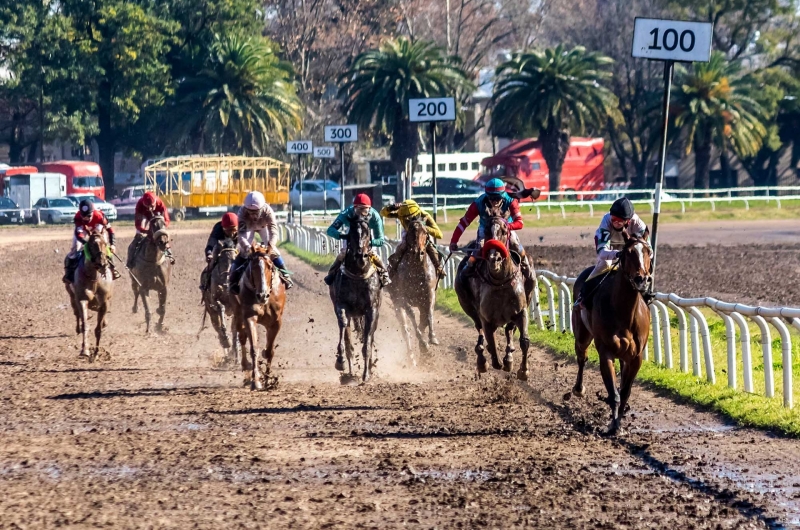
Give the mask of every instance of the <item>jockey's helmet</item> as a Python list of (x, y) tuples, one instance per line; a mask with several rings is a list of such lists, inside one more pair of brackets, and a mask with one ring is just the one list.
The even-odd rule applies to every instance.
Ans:
[(86, 219), (90, 219), (95, 209), (94, 203), (90, 200), (86, 199), (82, 199), (79, 204), (79, 210), (81, 217)]
[(370, 198), (367, 194), (361, 193), (355, 196), (353, 200), (353, 205), (358, 206), (367, 206), (371, 207), (372, 203)]
[(243, 205), (245, 209), (254, 211), (262, 209), (266, 205), (266, 201), (262, 193), (258, 191), (251, 191), (246, 195)]
[(485, 184), (485, 190), (486, 194), (490, 196), (498, 197), (505, 191), (506, 185), (501, 179), (497, 178), (493, 178)]
[(223, 215), (221, 222), (223, 229), (232, 229), (238, 227), (238, 219), (237, 215), (231, 212), (229, 212)]
[(411, 199), (406, 199), (402, 204), (399, 212), (402, 217), (407, 217), (419, 215), (422, 212), (419, 206), (415, 201)]
[(626, 221), (630, 220), (634, 214), (634, 207), (630, 200), (626, 197), (623, 197), (616, 200), (611, 206), (610, 211), (611, 216)]
[(157, 200), (156, 195), (152, 192), (149, 191), (144, 193), (141, 199), (143, 205), (146, 207), (151, 209), (155, 207)]

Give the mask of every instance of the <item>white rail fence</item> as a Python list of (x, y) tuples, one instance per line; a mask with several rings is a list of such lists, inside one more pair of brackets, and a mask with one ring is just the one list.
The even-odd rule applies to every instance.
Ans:
[[(682, 298), (675, 293), (659, 293), (650, 307), (652, 328), (649, 344), (652, 348), (653, 362), (668, 369), (675, 369), (675, 353), (672, 337), (670, 311), (677, 316), (678, 354), (678, 369), (685, 374), (691, 372), (696, 377), (705, 377), (708, 382), (716, 383), (716, 373), (708, 321), (700, 309), (707, 308), (723, 320), (726, 330), (727, 361), (726, 365), (727, 385), (736, 391), (739, 387), (738, 376), (739, 362), (742, 368), (744, 392), (754, 393), (753, 366), (748, 318), (759, 328), (761, 336), (761, 352), (763, 360), (765, 396), (772, 399), (775, 395), (771, 326), (780, 336), (783, 379), (783, 406), (793, 408), (793, 390), (792, 341), (789, 325), (800, 331), (800, 308), (751, 306), (743, 304), (723, 302), (713, 298)], [(548, 328), (563, 333), (572, 331), (572, 288), (577, 278), (562, 276), (547, 270), (537, 270), (533, 301), (530, 308), (533, 324), (542, 329)], [(320, 255), (337, 254), (341, 248), (341, 242), (329, 236), (321, 229), (290, 224), (280, 224), (281, 240), (290, 242), (302, 250)], [(445, 268), (446, 276), (442, 283), (443, 288), (452, 288), (457, 269), (465, 255), (455, 253), (447, 262)], [(394, 251), (399, 241), (387, 239), (386, 244), (375, 250), (385, 262)], [(546, 295), (546, 307), (542, 307), (539, 302), (542, 288)], [(644, 352), (645, 360), (650, 361), (649, 347)], [(439, 245), (440, 251), (447, 255), (446, 247)], [(736, 341), (737, 329), (739, 334), (739, 348)], [(545, 323), (544, 315), (549, 316), (549, 323)]]

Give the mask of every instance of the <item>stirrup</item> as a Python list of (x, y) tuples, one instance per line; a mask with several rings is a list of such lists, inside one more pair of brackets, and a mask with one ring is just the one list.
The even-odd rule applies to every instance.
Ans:
[(121, 278), (121, 273), (119, 273), (114, 267), (112, 270), (112, 280), (116, 280)]

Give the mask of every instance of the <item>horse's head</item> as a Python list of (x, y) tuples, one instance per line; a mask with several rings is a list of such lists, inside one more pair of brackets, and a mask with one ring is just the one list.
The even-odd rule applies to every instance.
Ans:
[(623, 236), (625, 240), (625, 247), (619, 252), (620, 268), (624, 275), (628, 278), (635, 290), (643, 294), (649, 288), (652, 252), (651, 248), (645, 239), (628, 235), (627, 231), (623, 229)]
[(509, 273), (511, 260), (510, 259), (510, 254), (507, 247), (502, 240), (495, 239), (490, 239), (484, 245), (482, 252), (482, 257), (487, 261), (489, 272), (493, 277), (498, 277), (505, 276)]
[(362, 271), (366, 270), (370, 264), (371, 233), (368, 218), (357, 218), (352, 222), (348, 238), (347, 254), (358, 269)]
[(170, 236), (166, 229), (166, 223), (163, 217), (159, 215), (157, 215), (151, 219), (149, 223), (149, 233), (151, 238), (161, 251), (165, 251), (170, 240)]
[(409, 220), (406, 233), (405, 240), (409, 250), (410, 251), (417, 253), (420, 260), (424, 260), (426, 253), (426, 249), (428, 238), (428, 234), (424, 220), (418, 217), (416, 217)]
[(253, 290), (257, 300), (260, 303), (266, 303), (268, 296), (268, 287), (271, 281), (272, 265), (268, 255), (268, 247), (258, 244), (254, 244), (249, 257), (249, 264), (245, 273), (247, 283)]
[(502, 242), (505, 246), (508, 243), (509, 235), (508, 223), (502, 215), (492, 215), (490, 220), (486, 235), (486, 240), (496, 240)]
[(237, 245), (235, 240), (227, 238), (220, 242), (220, 247), (217, 257), (218, 269), (226, 278), (229, 274), (229, 271), (237, 253)]
[(92, 231), (85, 244), (86, 252), (88, 255), (90, 263), (98, 270), (105, 270), (108, 265), (107, 247), (105, 239), (102, 231)]

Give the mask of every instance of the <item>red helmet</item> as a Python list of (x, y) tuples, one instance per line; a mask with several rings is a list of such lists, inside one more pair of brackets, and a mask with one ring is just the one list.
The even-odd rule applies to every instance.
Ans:
[(144, 193), (141, 200), (143, 205), (149, 208), (155, 207), (157, 200), (156, 195), (152, 192), (149, 191)]
[(231, 212), (227, 212), (229, 213), (224, 214), (221, 221), (223, 229), (235, 228), (238, 227), (238, 219), (237, 215)]
[(362, 205), (367, 206), (371, 206), (371, 200), (369, 196), (363, 193), (360, 193), (355, 196), (353, 200), (353, 204), (357, 206)]

